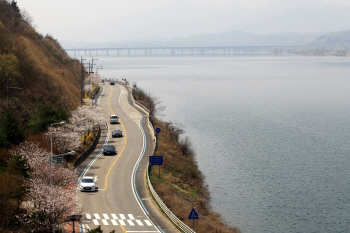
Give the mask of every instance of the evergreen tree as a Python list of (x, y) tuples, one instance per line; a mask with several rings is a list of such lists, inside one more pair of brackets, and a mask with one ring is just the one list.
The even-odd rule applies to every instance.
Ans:
[(17, 118), (12, 112), (7, 109), (3, 112), (3, 113), (0, 119), (0, 148), (7, 148), (12, 144), (17, 144), (21, 142), (25, 137), (24, 131), (19, 127), (19, 122)]
[(12, 0), (11, 3), (11, 5), (14, 11), (18, 13), (20, 13), (20, 10), (18, 6), (16, 1), (14, 0)]

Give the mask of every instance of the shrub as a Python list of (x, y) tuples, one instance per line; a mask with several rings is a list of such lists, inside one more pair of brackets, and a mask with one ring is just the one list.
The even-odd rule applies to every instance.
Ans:
[(50, 105), (40, 105), (37, 110), (32, 116), (32, 118), (29, 123), (30, 131), (33, 135), (34, 134), (44, 131), (50, 124), (58, 122), (65, 120), (66, 122), (69, 118), (69, 114), (65, 110), (61, 109), (56, 109), (54, 108)]

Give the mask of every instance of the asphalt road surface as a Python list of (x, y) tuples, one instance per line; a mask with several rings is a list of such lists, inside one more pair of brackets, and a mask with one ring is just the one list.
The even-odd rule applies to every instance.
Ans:
[[(102, 230), (107, 233), (113, 230), (116, 232), (141, 232), (145, 233), (158, 232), (179, 232), (164, 216), (156, 206), (147, 192), (145, 176), (148, 160), (148, 156), (152, 155), (153, 147), (153, 139), (151, 130), (148, 125), (148, 118), (146, 113), (140, 108), (134, 105), (127, 88), (121, 85), (107, 85), (102, 85), (103, 90), (99, 100), (99, 104), (103, 109), (106, 119), (107, 124), (101, 127), (101, 138), (95, 150), (85, 162), (80, 165), (77, 169), (81, 176), (94, 176), (98, 190), (94, 192), (81, 192), (77, 189), (77, 199), (87, 208), (84, 212), (80, 224), (82, 232), (86, 232), (90, 229), (94, 229), (100, 225)], [(114, 145), (117, 151), (117, 155), (103, 155), (102, 150), (104, 145), (110, 145)], [(109, 124), (109, 115), (118, 115), (120, 120), (120, 124)], [(112, 130), (117, 129), (123, 131), (123, 137), (112, 138)]]

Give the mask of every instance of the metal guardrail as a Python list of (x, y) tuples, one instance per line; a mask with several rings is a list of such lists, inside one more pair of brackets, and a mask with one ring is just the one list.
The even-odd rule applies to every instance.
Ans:
[[(150, 179), (150, 175), (149, 177), (151, 167), (152, 166), (148, 165), (147, 179), (148, 181), (149, 187), (154, 199), (155, 199), (157, 203), (163, 211), (174, 224), (185, 233), (195, 233), (195, 231), (193, 230), (179, 219), (176, 215), (172, 213), (172, 212), (164, 203), (158, 195), (154, 189), (152, 185)], [(153, 132), (153, 137), (155, 141), (154, 147), (153, 151), (154, 151), (156, 143), (156, 139), (153, 126), (150, 122), (149, 120), (149, 125)], [(138, 105), (144, 109), (149, 113), (149, 110), (144, 106), (136, 101), (132, 98), (133, 102)], [(127, 88), (131, 89), (130, 87)]]

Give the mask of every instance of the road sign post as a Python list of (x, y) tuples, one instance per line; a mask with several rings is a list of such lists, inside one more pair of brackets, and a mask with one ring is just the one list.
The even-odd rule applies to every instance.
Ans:
[(194, 229), (194, 219), (198, 219), (198, 215), (195, 210), (194, 208), (193, 208), (189, 216), (189, 219), (193, 219), (193, 231)]
[(150, 155), (149, 160), (150, 165), (159, 165), (159, 180), (160, 178), (160, 165), (163, 165), (163, 156), (151, 156)]

